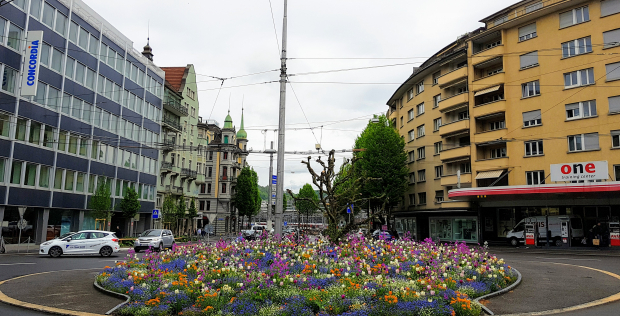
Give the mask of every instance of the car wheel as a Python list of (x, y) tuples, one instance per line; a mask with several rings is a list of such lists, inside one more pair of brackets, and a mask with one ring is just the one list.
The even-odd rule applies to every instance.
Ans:
[(509, 244), (514, 247), (516, 247), (520, 244), (519, 243), (518, 239), (513, 237), (514, 238), (512, 238), (509, 240)]
[(113, 251), (113, 249), (112, 248), (108, 246), (105, 246), (101, 248), (99, 254), (103, 257), (108, 257), (112, 255)]
[(172, 250), (173, 250), (175, 246), (176, 246), (174, 241), (173, 241), (169, 249)]
[(160, 243), (158, 248), (157, 251), (160, 252), (164, 250), (164, 248), (163, 243)]
[(135, 253), (140, 253), (141, 249), (137, 248), (134, 248)]
[(63, 253), (62, 248), (55, 246), (56, 247), (52, 247), (48, 252), (48, 253), (52, 258), (56, 258), (60, 257)]
[(561, 238), (557, 238), (555, 241), (555, 246), (557, 247), (561, 247), (563, 246), (563, 242)]

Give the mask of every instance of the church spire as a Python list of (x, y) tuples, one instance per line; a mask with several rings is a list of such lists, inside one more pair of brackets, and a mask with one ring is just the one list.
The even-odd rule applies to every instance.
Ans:
[(242, 112), (241, 123), (240, 128), (237, 134), (237, 138), (240, 139), (247, 139), (247, 134), (245, 130), (244, 129), (244, 113), (243, 115), (244, 110), (242, 107)]

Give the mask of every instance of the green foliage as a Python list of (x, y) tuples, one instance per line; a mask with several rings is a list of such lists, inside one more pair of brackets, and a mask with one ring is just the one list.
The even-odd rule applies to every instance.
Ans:
[(298, 213), (308, 216), (313, 215), (318, 209), (318, 200), (319, 202), (318, 196), (310, 184), (306, 183), (299, 191), (296, 197), (299, 199), (308, 199), (311, 201), (305, 200), (296, 200), (295, 205)]
[(136, 216), (140, 209), (141, 205), (138, 199), (139, 198), (137, 193), (133, 187), (129, 187), (126, 192), (123, 198), (120, 202), (118, 208), (122, 213), (124, 218), (132, 218)]
[[(111, 214), (111, 196), (110, 181), (100, 181), (94, 194), (91, 198), (90, 203), (90, 207), (93, 211), (93, 214), (96, 219), (109, 219)], [(98, 179), (103, 179), (102, 177)]]
[(175, 200), (172, 195), (169, 194), (164, 197), (164, 199), (161, 212), (162, 214), (162, 219), (164, 223), (172, 223), (176, 222), (177, 207), (175, 203)]
[(185, 212), (187, 211), (187, 207), (184, 195), (181, 195), (181, 196), (177, 198), (176, 217), (179, 219), (181, 219), (185, 217), (186, 216)]
[(258, 189), (261, 200), (266, 201), (268, 201), (270, 192), (269, 189), (269, 185), (265, 186), (260, 186), (259, 184)]
[(195, 218), (198, 214), (194, 198), (192, 198), (191, 201), (190, 206), (188, 210), (187, 218)]
[(260, 209), (260, 202), (257, 198), (260, 194), (258, 190), (258, 177), (255, 171), (248, 167), (242, 169), (237, 181), (235, 198), (234, 199), (235, 204), (239, 212), (239, 216), (250, 216), (257, 214)]
[(389, 121), (385, 115), (378, 117), (380, 123), (375, 123), (369, 122), (366, 128), (356, 139), (354, 149), (365, 149), (355, 153), (355, 157), (360, 158), (355, 169), (356, 177), (364, 177), (374, 179), (373, 181), (367, 181), (363, 184), (362, 191), (363, 196), (369, 198), (375, 198), (384, 195), (383, 199), (371, 201), (372, 208), (376, 208), (386, 200), (388, 208), (397, 206), (405, 192), (407, 185), (407, 177), (408, 173), (407, 162), (407, 154), (404, 149), (405, 143), (394, 127), (390, 125)]

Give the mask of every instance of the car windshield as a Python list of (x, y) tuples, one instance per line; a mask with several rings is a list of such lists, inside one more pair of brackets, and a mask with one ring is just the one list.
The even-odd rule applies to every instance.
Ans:
[(58, 239), (62, 239), (73, 235), (74, 234), (76, 233), (74, 232), (71, 232), (63, 234), (60, 236), (56, 238)]
[(160, 236), (162, 231), (160, 230), (147, 230), (141, 234), (141, 237), (156, 237)]

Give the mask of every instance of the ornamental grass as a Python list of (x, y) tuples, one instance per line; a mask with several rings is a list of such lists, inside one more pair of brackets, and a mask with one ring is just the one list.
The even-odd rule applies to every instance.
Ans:
[(464, 243), (438, 244), (430, 240), (418, 242), (405, 238), (396, 241), (374, 240), (351, 237), (337, 244), (319, 240), (313, 241), (306, 239), (298, 243), (293, 240), (269, 238), (184, 246), (160, 253), (147, 252), (142, 258), (130, 252), (126, 261), (117, 263), (114, 267), (107, 267), (96, 277), (99, 284), (109, 290), (128, 295), (132, 300), (118, 311), (117, 315), (291, 315), (297, 316), (314, 315), (427, 315), (480, 315), (481, 309), (472, 299), (503, 288), (516, 281), (517, 275), (503, 260), (491, 254), (484, 247), (470, 247)]

